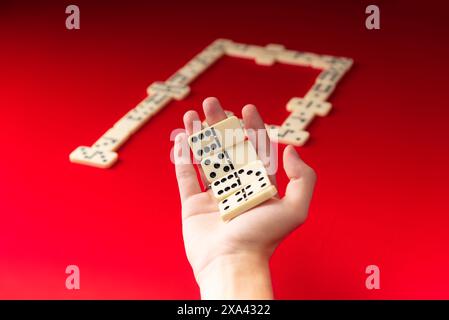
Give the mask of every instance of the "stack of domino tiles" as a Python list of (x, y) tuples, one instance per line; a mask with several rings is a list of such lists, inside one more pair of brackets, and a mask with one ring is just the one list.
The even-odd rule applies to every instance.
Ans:
[(195, 159), (199, 161), (206, 178), (210, 184), (213, 194), (219, 201), (219, 208), (222, 219), (228, 221), (248, 210), (273, 197), (277, 192), (276, 188), (271, 184), (263, 163), (258, 158), (257, 153), (251, 142), (247, 140), (239, 119), (233, 115), (228, 118), (205, 128), (189, 137), (189, 143)]

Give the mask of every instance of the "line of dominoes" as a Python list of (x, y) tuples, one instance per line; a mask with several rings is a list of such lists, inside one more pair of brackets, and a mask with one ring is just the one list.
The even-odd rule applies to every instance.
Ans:
[(241, 125), (241, 121), (233, 115), (229, 115), (226, 119), (205, 128), (189, 137), (189, 142), (193, 155), (200, 163), (205, 177), (210, 184), (213, 194), (219, 201), (219, 208), (222, 219), (228, 221), (274, 196), (278, 192), (271, 183), (264, 165), (259, 159), (251, 142), (246, 139), (245, 132)]
[(147, 88), (147, 97), (135, 107), (128, 112), (108, 130), (91, 146), (81, 146), (75, 149), (69, 156), (71, 162), (102, 168), (110, 168), (118, 159), (118, 149), (151, 118), (155, 115), (173, 100), (180, 100), (186, 97), (190, 92), (189, 84), (224, 55), (235, 57), (253, 59), (257, 64), (269, 66), (277, 62), (301, 66), (306, 66), (323, 69), (317, 79), (315, 84), (303, 98), (292, 98), (287, 104), (287, 109), (291, 113), (281, 126), (271, 125), (266, 126), (271, 129), (276, 129), (278, 142), (301, 146), (307, 141), (309, 134), (305, 129), (316, 115), (325, 116), (332, 106), (326, 100), (334, 90), (337, 83), (353, 64), (351, 59), (290, 50), (279, 44), (270, 44), (265, 46), (249, 45), (235, 42), (225, 39), (218, 39), (213, 42), (165, 81), (156, 81)]

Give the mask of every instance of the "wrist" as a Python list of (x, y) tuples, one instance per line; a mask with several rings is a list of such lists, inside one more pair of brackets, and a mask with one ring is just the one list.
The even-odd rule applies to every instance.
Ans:
[(271, 280), (269, 265), (269, 256), (251, 253), (237, 253), (235, 254), (229, 254), (217, 257), (206, 266), (197, 276), (197, 281), (200, 288), (202, 299), (273, 299)]

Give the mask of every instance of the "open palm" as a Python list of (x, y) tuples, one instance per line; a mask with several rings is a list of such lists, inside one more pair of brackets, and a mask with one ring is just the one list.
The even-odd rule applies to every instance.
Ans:
[[(183, 233), (186, 253), (196, 277), (205, 268), (217, 258), (229, 255), (238, 255), (242, 253), (247, 253), (261, 255), (269, 257), (282, 239), (305, 221), (315, 182), (315, 172), (302, 161), (292, 146), (288, 146), (284, 151), (283, 159), (285, 172), (290, 179), (283, 199), (273, 198), (226, 223), (221, 220), (218, 208), (218, 201), (210, 190), (202, 192), (195, 169), (191, 163), (190, 157), (186, 158), (187, 136), (184, 132), (175, 138), (175, 151), (176, 171), (182, 204)], [(203, 104), (206, 120), (211, 125), (225, 119), (226, 115), (219, 102), (216, 98), (207, 98)], [(254, 105), (247, 105), (241, 110), (246, 129), (265, 130), (264, 123)], [(184, 124), (188, 135), (193, 134), (194, 122), (200, 120), (196, 111), (188, 111), (184, 117)], [(271, 181), (275, 184), (276, 176), (270, 176)]]

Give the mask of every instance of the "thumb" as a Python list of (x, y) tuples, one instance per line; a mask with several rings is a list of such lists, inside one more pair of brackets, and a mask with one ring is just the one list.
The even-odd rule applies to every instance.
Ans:
[(292, 219), (297, 223), (302, 223), (306, 219), (309, 205), (312, 197), (316, 179), (315, 171), (310, 167), (301, 159), (293, 146), (290, 145), (285, 148), (283, 155), (284, 170), (290, 181), (287, 186), (284, 198), (281, 200), (292, 209), (288, 211)]

